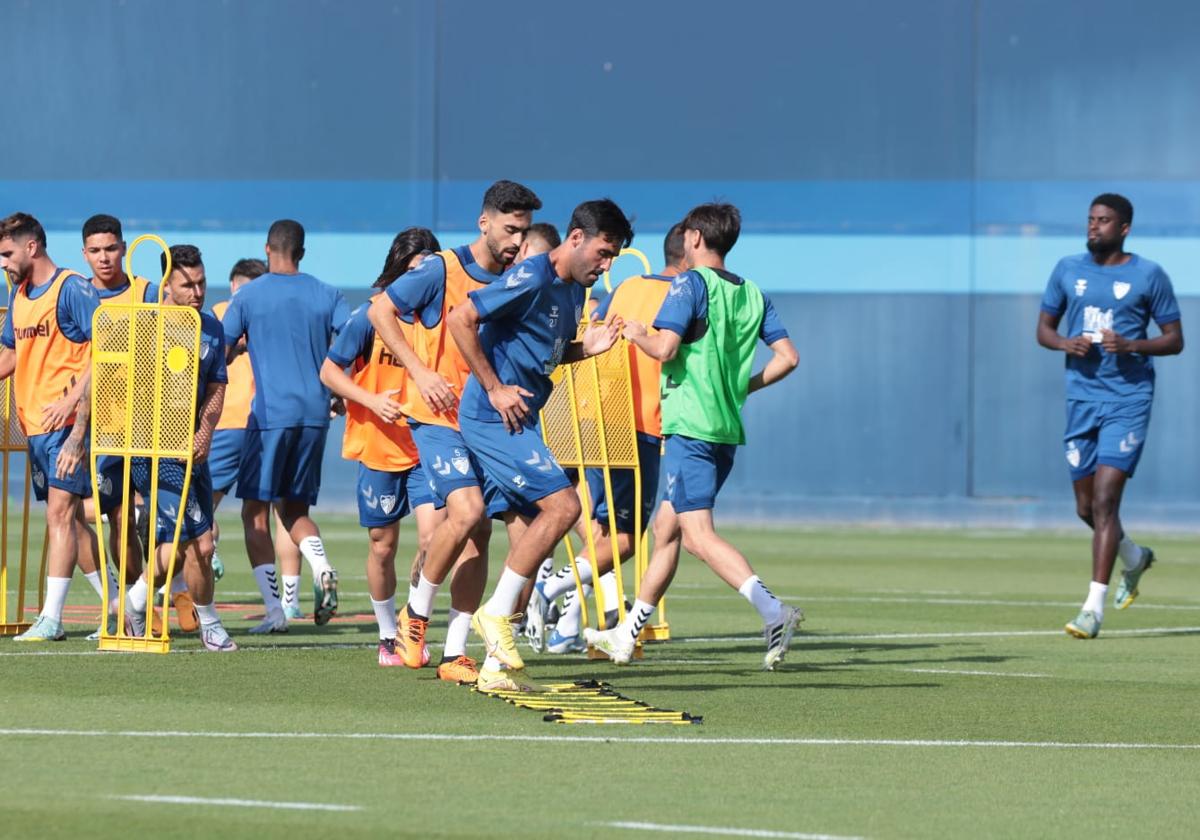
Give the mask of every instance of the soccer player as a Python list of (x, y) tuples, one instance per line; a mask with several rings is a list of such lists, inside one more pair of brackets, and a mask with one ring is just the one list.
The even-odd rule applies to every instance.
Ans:
[[(171, 459), (160, 459), (158, 466), (158, 491), (154, 543), (157, 580), (165, 576), (177, 519), (182, 518), (176, 562), (192, 597), (204, 648), (212, 652), (230, 652), (238, 650), (221, 623), (214, 602), (214, 578), (211, 562), (214, 546), (212, 536), (213, 508), (212, 485), (207, 462), (214, 430), (221, 412), (226, 384), (225, 340), (221, 324), (215, 317), (202, 311), (206, 292), (206, 275), (199, 249), (192, 245), (175, 245), (170, 248), (172, 271), (165, 281), (164, 303), (191, 307), (200, 313), (201, 331), (192, 473), (187, 496), (183, 497), (184, 465)], [(144, 636), (148, 593), (147, 579), (144, 575), (127, 591), (125, 612), (128, 634), (135, 637)], [(133, 458), (130, 467), (131, 482), (147, 501), (152, 493), (151, 459)], [(166, 271), (166, 255), (162, 256), (162, 266)]]
[(65, 640), (61, 617), (82, 540), (91, 539), (81, 511), (81, 499), (90, 493), (90, 480), (86, 462), (86, 391), (90, 376), (90, 345), (93, 313), (100, 303), (94, 289), (79, 273), (57, 267), (47, 252), (45, 231), (35, 217), (18, 212), (0, 221), (0, 268), (6, 270), (13, 284), (8, 313), (0, 337), (0, 380), (12, 376), (14, 401), (21, 426), (28, 439), (32, 484), (36, 500), (46, 502), (47, 543), (46, 558), (48, 573), (43, 608), (33, 625), (15, 640), (29, 642)]
[(521, 262), (533, 256), (550, 251), (561, 244), (561, 238), (556, 228), (551, 224), (543, 222), (531, 224), (512, 264)]
[(489, 490), (503, 501), (503, 518), (509, 527), (510, 549), (504, 568), (489, 600), (476, 612), (471, 625), (485, 643), (487, 656), (476, 683), (483, 689), (539, 690), (524, 674), (524, 665), (513, 639), (514, 609), (523, 587), (579, 517), (581, 506), (575, 489), (542, 440), (537, 415), (552, 390), (550, 375), (559, 364), (574, 362), (610, 349), (620, 334), (621, 320), (615, 317), (608, 325), (591, 324), (576, 341), (587, 288), (591, 287), (633, 237), (633, 230), (621, 209), (609, 199), (585, 202), (574, 210), (562, 245), (511, 268), (500, 281), (471, 292), (446, 318), (451, 334), (471, 372), (459, 408), (462, 438), (483, 471)]
[[(470, 292), (491, 286), (516, 256), (535, 212), (542, 201), (526, 186), (502, 179), (487, 189), (478, 221), (479, 235), (471, 245), (436, 253), (392, 284), (372, 301), (369, 317), (383, 343), (408, 371), (398, 396), (402, 411), (406, 415), (434, 496), (447, 512), (429, 543), (416, 589), (401, 613), (397, 648), (408, 667), (421, 667), (428, 620), (436, 593), (465, 549), (471, 559), (455, 576), (447, 637), (463, 647), (486, 583), (487, 547), (491, 531), (488, 503), (497, 499), (484, 497), (481, 468), (471, 456), (459, 428), (458, 403), (469, 370), (461, 352), (448, 333), (448, 315), (464, 304)], [(470, 669), (454, 669), (460, 678), (471, 680)], [(456, 661), (444, 658), (443, 666)]]
[[(668, 587), (677, 566), (679, 542), (754, 606), (763, 620), (767, 648), (763, 669), (772, 670), (784, 657), (803, 612), (778, 600), (756, 575), (745, 557), (715, 531), (712, 513), (716, 498), (732, 467), (737, 447), (746, 443), (741, 411), (747, 395), (777, 382), (795, 370), (799, 356), (770, 301), (754, 283), (727, 270), (725, 259), (740, 235), (740, 213), (733, 205), (712, 203), (694, 207), (682, 221), (684, 257), (690, 270), (676, 277), (652, 325), (657, 331), (651, 335), (641, 321), (627, 321), (623, 334), (643, 352), (662, 363), (662, 431), (665, 438), (663, 465), (667, 484), (654, 526), (655, 547), (633, 608), (619, 626), (602, 632), (585, 628), (585, 640), (620, 664), (630, 661), (639, 633)], [(774, 354), (759, 373), (751, 375), (756, 345), (760, 338)]]
[(280, 499), (280, 517), (291, 538), (311, 567), (314, 593), (314, 623), (324, 626), (336, 613), (338, 604), (337, 575), (327, 559), (318, 527), (308, 514), (319, 494), (321, 463), (329, 422), (330, 394), (319, 380), (319, 372), (333, 336), (350, 315), (341, 292), (298, 270), (304, 254), (304, 228), (294, 220), (279, 220), (271, 225), (265, 247), (269, 272), (242, 288), (230, 302), (223, 319), (229, 358), (240, 338), (247, 335), (247, 349), (256, 385), (238, 478), (237, 496), (243, 500), (242, 515), (247, 552), (266, 607), (266, 617), (251, 633), (287, 632), (287, 622), (279, 598), (270, 527), (271, 501)]
[[(1133, 475), (1144, 448), (1154, 391), (1155, 373), (1151, 357), (1179, 354), (1184, 346), (1180, 312), (1169, 277), (1158, 264), (1123, 249), (1133, 218), (1133, 205), (1124, 196), (1108, 193), (1096, 197), (1088, 209), (1086, 253), (1060, 259), (1050, 277), (1039, 313), (1036, 340), (1045, 348), (1065, 352), (1067, 416), (1064, 444), (1079, 517), (1093, 530), (1091, 584), (1079, 614), (1064, 627), (1069, 635), (1083, 639), (1095, 638), (1100, 631), (1109, 581), (1118, 553), (1124, 568), (1113, 602), (1118, 609), (1127, 608), (1137, 596), (1139, 580), (1155, 559), (1153, 551), (1134, 543), (1124, 533), (1118, 513), (1126, 481)], [(1147, 327), (1153, 318), (1161, 335), (1147, 338)], [(1057, 330), (1066, 315), (1065, 337)]]
[[(628, 348), (641, 488), (640, 528), (645, 529), (656, 504), (661, 446), (660, 363), (630, 344)], [(580, 630), (581, 608), (577, 598), (575, 574), (569, 565), (536, 586), (530, 616), (535, 650), (544, 647), (549, 653), (567, 653), (585, 649)], [(652, 322), (662, 305), (673, 278), (685, 270), (682, 225), (675, 224), (664, 239), (664, 269), (661, 273), (627, 278), (601, 303), (594, 317), (602, 321), (611, 316), (641, 323)], [(578, 556), (576, 564), (581, 584), (590, 584), (594, 574), (607, 575), (613, 570), (613, 550), (609, 526), (609, 512), (602, 469), (587, 469), (586, 476), (591, 502), (597, 557)], [(611, 470), (611, 483), (616, 505), (617, 545), (622, 561), (633, 555), (636, 546), (634, 532), (635, 492), (633, 470)], [(553, 632), (544, 637), (546, 616), (551, 602), (562, 595), (564, 605)], [(613, 610), (614, 620), (606, 624), (615, 623), (616, 585), (604, 589), (605, 605)]]
[[(368, 318), (369, 303), (357, 308), (339, 333), (323, 365), (320, 379), (338, 396), (346, 400), (346, 428), (343, 443), (343, 458), (359, 462), (357, 493), (360, 525), (368, 529), (369, 551), (367, 566), (368, 587), (379, 630), (378, 662), (382, 666), (403, 666), (405, 661), (396, 648), (397, 623), (395, 597), (397, 579), (395, 561), (399, 521), (417, 507), (436, 505), (420, 464), (418, 452), (395, 397), (399, 392), (407, 372), (378, 337)], [(426, 255), (441, 248), (430, 230), (410, 227), (396, 236), (375, 289), (385, 289), (402, 273), (418, 265)], [(455, 655), (465, 658), (465, 647)]]

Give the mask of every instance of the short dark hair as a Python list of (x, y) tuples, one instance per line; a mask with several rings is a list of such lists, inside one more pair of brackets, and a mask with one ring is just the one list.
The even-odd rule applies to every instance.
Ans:
[(556, 248), (561, 244), (561, 237), (556, 227), (550, 223), (542, 222), (532, 224), (526, 233), (526, 238), (535, 236), (543, 240), (549, 245), (551, 249)]
[(1121, 195), (1113, 193), (1105, 193), (1098, 196), (1092, 201), (1091, 206), (1102, 205), (1110, 208), (1115, 211), (1123, 224), (1131, 224), (1133, 219), (1133, 205), (1127, 198)]
[(684, 255), (683, 241), (684, 237), (684, 228), (681, 221), (672, 226), (666, 235), (663, 243), (664, 265), (669, 266), (677, 265), (681, 261)]
[(414, 256), (423, 252), (428, 253), (440, 250), (440, 244), (431, 230), (423, 227), (410, 227), (398, 233), (392, 242), (381, 273), (371, 288), (386, 288), (396, 279), (408, 271), (408, 265)]
[(285, 256), (294, 262), (298, 262), (304, 255), (305, 232), (303, 227), (299, 222), (288, 219), (282, 219), (274, 222), (268, 232), (267, 245), (270, 250)]
[(124, 240), (121, 223), (116, 217), (105, 214), (96, 214), (86, 220), (82, 228), (82, 238), (85, 243), (90, 236), (98, 234), (112, 234), (119, 240)]
[(632, 225), (618, 205), (608, 198), (583, 202), (575, 208), (567, 227), (568, 235), (574, 230), (579, 229), (589, 238), (602, 234), (615, 240), (623, 248), (632, 242), (634, 235)]
[[(194, 268), (202, 265), (202, 258), (200, 250), (195, 246), (190, 244), (170, 245), (170, 254), (172, 269), (179, 268)], [(160, 254), (160, 269), (165, 273), (167, 265), (167, 259), (166, 254)]]
[(509, 213), (521, 211), (532, 211), (540, 209), (542, 205), (540, 198), (531, 190), (523, 185), (509, 180), (499, 180), (492, 184), (484, 194), (482, 209), (486, 212)]
[(733, 204), (714, 202), (700, 205), (692, 209), (680, 223), (685, 231), (690, 230), (699, 231), (707, 248), (724, 257), (734, 246), (739, 236), (741, 220), (739, 211)]
[(250, 279), (254, 279), (268, 272), (268, 268), (266, 264), (262, 259), (254, 258), (244, 258), (237, 261), (232, 268), (229, 277), (231, 283), (234, 277), (241, 276)]
[(44, 250), (47, 244), (45, 231), (39, 221), (31, 215), (21, 212), (17, 212), (0, 221), (0, 239), (9, 238), (16, 240), (26, 240), (33, 237)]

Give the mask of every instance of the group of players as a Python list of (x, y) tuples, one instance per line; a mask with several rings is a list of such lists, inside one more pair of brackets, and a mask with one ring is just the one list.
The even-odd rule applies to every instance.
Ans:
[[(608, 198), (576, 206), (562, 239), (554, 227), (532, 221), (542, 201), (525, 185), (499, 180), (486, 191), (473, 243), (447, 250), (423, 227), (403, 230), (393, 242), (371, 300), (351, 313), (339, 291), (300, 271), (305, 231), (296, 221), (278, 220), (267, 234), (266, 261), (241, 260), (231, 272), (231, 301), (201, 314), (202, 339), (192, 483), (182, 497), (183, 465), (164, 461), (160, 469), (154, 581), (162, 581), (176, 516), (182, 520), (173, 593), (182, 625), (191, 610), (207, 650), (236, 651), (213, 604), (214, 579), (220, 574), (214, 508), (237, 482), (246, 547), (267, 612), (251, 633), (283, 633), (300, 614), (297, 597), (301, 556), (313, 571), (315, 622), (326, 623), (338, 609), (338, 580), (309, 511), (316, 501), (332, 395), (346, 407), (343, 457), (358, 462), (357, 510), (368, 535), (367, 581), (380, 635), (379, 665), (421, 668), (430, 660), (425, 638), (436, 592), (450, 577), (451, 607), (438, 677), (491, 689), (534, 690), (513, 632), (528, 601), (528, 633), (538, 650), (582, 650), (577, 603), (566, 602), (553, 634), (545, 637), (550, 602), (574, 588), (570, 569), (534, 579), (571, 528), (595, 527), (598, 556), (577, 563), (584, 583), (611, 571), (614, 553), (632, 554), (634, 521), (650, 521), (661, 466), (666, 486), (654, 520), (655, 548), (635, 601), (616, 628), (585, 631), (586, 641), (620, 663), (631, 659), (638, 636), (673, 577), (682, 544), (753, 604), (763, 621), (767, 670), (783, 659), (802, 613), (773, 596), (742, 555), (713, 529), (712, 509), (745, 436), (740, 413), (748, 393), (779, 381), (795, 368), (799, 357), (768, 298), (750, 281), (727, 270), (724, 259), (740, 235), (740, 214), (731, 204), (705, 204), (692, 209), (665, 239), (665, 273), (625, 280), (580, 330), (588, 291), (634, 236), (626, 214)], [(136, 299), (203, 308), (207, 280), (199, 249), (175, 244), (162, 289), (121, 270), (125, 244), (118, 219), (96, 215), (83, 228), (83, 252), (94, 274), (90, 280), (53, 264), (37, 219), (19, 212), (0, 222), (0, 258), (14, 285), (0, 350), (0, 378), (13, 375), (17, 413), (28, 438), (35, 495), (47, 503), (49, 576), (43, 610), (21, 641), (64, 639), (62, 611), (75, 564), (102, 591), (89, 515), (108, 518), (114, 545), (140, 514), (123, 508), (120, 458), (98, 462), (100, 496), (90, 507), (91, 484), (86, 462), (92, 313), (105, 302)], [(603, 481), (586, 474), (596, 504), (593, 523), (580, 523), (579, 478), (563, 471), (543, 442), (538, 423), (555, 367), (606, 352), (624, 335), (630, 352), (645, 508), (634, 518), (632, 475), (615, 473), (612, 500), (619, 534), (609, 535)], [(396, 611), (398, 522), (411, 512), (416, 520), (419, 541), (406, 604)], [(149, 594), (146, 572), (129, 561), (126, 632), (144, 634)], [(494, 518), (507, 527), (510, 548), (498, 580), (485, 601), (489, 541)], [(149, 498), (151, 469), (144, 459), (133, 458), (129, 473), (137, 496)], [(486, 647), (482, 665), (465, 654), (472, 628)], [(761, 372), (751, 371), (759, 339), (773, 352)], [(131, 535), (127, 555), (141, 556)]]

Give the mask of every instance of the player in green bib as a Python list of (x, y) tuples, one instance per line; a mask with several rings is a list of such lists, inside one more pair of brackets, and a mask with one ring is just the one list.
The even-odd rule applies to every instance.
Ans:
[[(652, 336), (641, 323), (627, 320), (624, 335), (646, 354), (662, 363), (662, 409), (664, 496), (654, 523), (655, 547), (634, 606), (620, 625), (608, 631), (584, 630), (588, 642), (618, 663), (629, 662), (640, 632), (675, 575), (680, 543), (755, 606), (763, 620), (767, 649), (763, 667), (770, 671), (784, 658), (797, 624), (804, 618), (800, 609), (781, 603), (761, 581), (742, 554), (715, 531), (712, 513), (716, 497), (730, 472), (738, 446), (746, 443), (741, 411), (748, 394), (781, 380), (795, 369), (799, 356), (770, 301), (753, 282), (727, 271), (724, 260), (740, 234), (740, 212), (730, 204), (702, 204), (683, 219), (685, 260), (690, 270), (676, 277), (654, 322)], [(755, 350), (760, 338), (774, 353), (762, 371), (752, 375)]]

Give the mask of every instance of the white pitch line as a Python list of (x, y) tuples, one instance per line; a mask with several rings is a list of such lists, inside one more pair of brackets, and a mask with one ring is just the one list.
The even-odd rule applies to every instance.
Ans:
[[(828, 634), (798, 634), (793, 641), (793, 650), (800, 649), (805, 642), (895, 640), (912, 640), (950, 638), (987, 638), (1057, 636), (1066, 636), (1063, 630), (1012, 630), (1008, 631), (968, 631), (924, 633)], [(1191, 634), (1200, 633), (1200, 626), (1162, 627), (1115, 630), (1103, 630), (1103, 637), (1167, 634)], [(761, 634), (715, 637), (672, 637), (671, 642), (690, 643), (737, 643), (761, 640)]]
[(1002, 672), (975, 670), (942, 669), (926, 668), (900, 668), (901, 671), (912, 673), (940, 674), (957, 675), (986, 676), (1032, 678), (1048, 678), (1052, 676), (1048, 674), (1012, 672)]
[(0, 737), (169, 738), (301, 740), (369, 740), (427, 742), (523, 742), (612, 744), (617, 743), (701, 746), (720, 745), (785, 746), (838, 746), (950, 748), (1023, 748), (1113, 750), (1200, 750), (1200, 743), (1186, 744), (1121, 742), (1074, 742), (908, 739), (789, 738), (640, 736), (620, 737), (556, 735), (511, 735), (424, 733), (250, 732), (114, 730), (82, 730), (27, 728), (0, 728)]
[(252, 800), (232, 798), (214, 798), (168, 795), (111, 795), (105, 798), (118, 800), (160, 804), (203, 805), (262, 808), (281, 810), (325, 811), (340, 812), (354, 812), (364, 810), (359, 806), (305, 802), (291, 802)]
[[(790, 603), (848, 603), (977, 606), (1078, 608), (1079, 601), (1045, 601), (943, 597), (929, 598), (890, 596), (817, 596), (797, 594), (792, 595), (780, 594), (780, 598)], [(1139, 610), (1200, 611), (1200, 604), (1167, 604), (1147, 603), (1143, 601), (1138, 604)], [(718, 600), (728, 596), (724, 593), (708, 595), (695, 595), (683, 594), (669, 596), (674, 600)]]
[(707, 826), (662, 824), (645, 822), (621, 821), (593, 823), (593, 825), (620, 829), (655, 832), (699, 834), (736, 837), (769, 838), (781, 838), (785, 840), (864, 840), (860, 837), (824, 834)]

